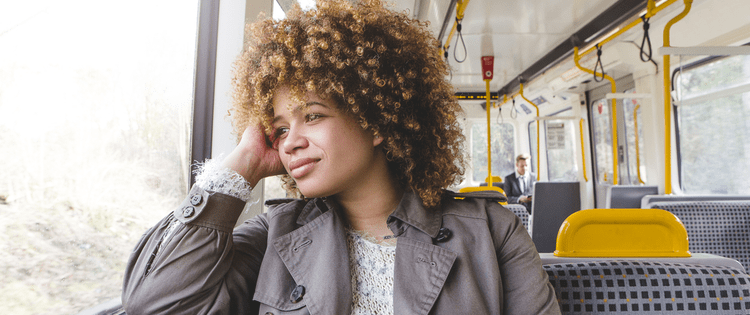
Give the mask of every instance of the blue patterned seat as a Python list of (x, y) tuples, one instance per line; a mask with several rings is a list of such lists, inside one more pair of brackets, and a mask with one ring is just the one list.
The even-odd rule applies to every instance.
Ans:
[(628, 314), (750, 314), (750, 277), (744, 271), (726, 267), (660, 262), (648, 262), (633, 260), (621, 260), (580, 263), (543, 265), (554, 288), (563, 314), (629, 313)]
[(661, 209), (671, 212), (681, 220), (688, 234), (689, 242), (689, 250), (694, 253), (709, 253), (738, 260), (745, 268), (746, 273), (750, 268), (750, 201), (728, 201), (679, 201), (657, 202), (650, 204), (651, 208)]
[(503, 206), (510, 210), (517, 216), (521, 219), (524, 226), (529, 233), (530, 235), (529, 222), (529, 214), (525, 206), (518, 204), (510, 204)]

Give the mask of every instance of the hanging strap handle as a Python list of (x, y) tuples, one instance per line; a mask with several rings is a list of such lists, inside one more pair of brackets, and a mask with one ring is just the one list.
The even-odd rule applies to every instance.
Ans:
[[(596, 44), (597, 54), (597, 61), (595, 66), (593, 70), (594, 70), (594, 81), (596, 82), (600, 82), (604, 80), (605, 72), (604, 74), (603, 65), (601, 60), (602, 48), (598, 45), (600, 44)], [(600, 77), (596, 74), (601, 73), (601, 77)], [(601, 69), (601, 72), (597, 71), (597, 69)]]
[[(457, 17), (456, 22), (457, 22), (456, 29), (457, 32), (456, 43), (454, 47), (454, 57), (455, 61), (459, 63), (463, 63), (466, 60), (467, 56), (467, 49), (462, 34), (462, 28), (461, 21)], [(462, 60), (458, 60), (456, 51), (458, 46), (458, 41), (460, 38), (461, 42), (464, 52), (464, 56)]]
[[(652, 47), (650, 38), (649, 33), (649, 22), (650, 18), (646, 18), (644, 14), (641, 18), (643, 22), (643, 26), (644, 34), (640, 48), (640, 57), (643, 62), (648, 62), (652, 60)], [(647, 52), (643, 49), (646, 47), (646, 43), (648, 45)]]

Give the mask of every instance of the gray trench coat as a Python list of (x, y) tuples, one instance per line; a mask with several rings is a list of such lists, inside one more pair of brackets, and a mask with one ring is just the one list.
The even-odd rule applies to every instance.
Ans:
[[(352, 289), (345, 233), (345, 222), (336, 203), (324, 198), (306, 201), (293, 199), (268, 201), (269, 211), (232, 229), (244, 206), (241, 200), (226, 195), (206, 192), (195, 185), (182, 205), (145, 234), (130, 257), (124, 280), (123, 305), (129, 315), (145, 314), (351, 314)], [(397, 237), (393, 301), (395, 314), (560, 314), (556, 298), (531, 239), (518, 218), (484, 193), (458, 194), (449, 191), (438, 209), (425, 209), (415, 194), (408, 191), (388, 220), (388, 225)], [(166, 233), (173, 219), (180, 221), (171, 234)]]

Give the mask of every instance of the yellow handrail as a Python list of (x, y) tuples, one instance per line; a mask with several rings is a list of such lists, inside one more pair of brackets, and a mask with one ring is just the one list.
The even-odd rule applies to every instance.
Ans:
[[(453, 35), (457, 27), (458, 21), (462, 20), (464, 16), (464, 12), (470, 0), (458, 0), (456, 4), (456, 20), (453, 25), (450, 32), (449, 31), (448, 37), (444, 45), (441, 46), (440, 53), (441, 57), (443, 55), (444, 51), (448, 50)], [(672, 0), (675, 1), (677, 0)]]
[[(617, 124), (617, 114), (616, 105), (617, 101), (614, 97), (612, 100), (611, 112), (612, 120), (612, 139), (613, 161), (613, 184), (617, 186), (619, 177), (618, 170), (618, 159)], [(582, 67), (579, 62), (581, 56), (579, 54), (579, 49), (576, 45), (574, 48), (574, 60), (576, 67), (585, 72), (595, 75), (599, 74), (594, 71)], [(611, 92), (616, 94), (616, 84), (614, 79), (610, 76), (601, 72), (602, 76), (608, 80), (611, 84)]]
[[(662, 4), (657, 7), (655, 4), (655, 0), (648, 0), (646, 13), (644, 17), (649, 18), (653, 16), (657, 13), (678, 0), (669, 0)], [(642, 23), (642, 19), (634, 19), (631, 23), (612, 34), (608, 36), (604, 39), (602, 41), (598, 42), (599, 46), (602, 46), (640, 23)], [(595, 50), (595, 45), (587, 49), (583, 53), (579, 53), (581, 58)], [(516, 97), (519, 93), (513, 93), (508, 99), (512, 99)], [(501, 106), (508, 101), (506, 99), (498, 105)], [(447, 49), (448, 44), (444, 47)], [(452, 36), (452, 33), (448, 36)], [(454, 27), (455, 30), (455, 24)]]
[[(537, 164), (537, 181), (540, 181), (540, 172), (541, 174), (540, 165), (540, 122), (537, 118), (536, 124), (537, 148), (537, 160), (536, 158)], [(523, 84), (521, 81), (520, 85), (520, 89), (519, 94), (524, 100), (536, 108), (536, 117), (539, 118), (539, 110), (538, 106), (526, 98), (523, 93)]]
[[(602, 40), (597, 43), (600, 47), (627, 31), (631, 28), (637, 25), (643, 21), (639, 18), (634, 20), (626, 26)], [(654, 0), (648, 0), (647, 10), (645, 14), (645, 18), (650, 18), (658, 12), (677, 1), (678, 0), (669, 0), (656, 8)], [(592, 46), (584, 51), (581, 55), (582, 57), (595, 50), (595, 46)]]
[(636, 155), (637, 169), (637, 173), (638, 179), (640, 184), (645, 184), (645, 183), (642, 179), (640, 170), (640, 166), (639, 141), (637, 117), (637, 111), (641, 105), (637, 104), (634, 109), (633, 112), (633, 116), (635, 128), (634, 127), (635, 133), (635, 145)]
[[(618, 162), (617, 146), (616, 113), (616, 100), (613, 98), (612, 107), (613, 145), (613, 184), (617, 185), (619, 177), (618, 171), (619, 167)], [(648, 0), (646, 12), (644, 16), (650, 18), (660, 11), (677, 1), (678, 0), (669, 0), (658, 6), (655, 5), (655, 0)], [(626, 26), (597, 43), (600, 47), (642, 22), (642, 19), (635, 19)], [(578, 51), (579, 47), (574, 47), (574, 60), (577, 67), (587, 73), (594, 74), (594, 71), (581, 67), (579, 63), (580, 58), (596, 49), (596, 44), (579, 54)], [(603, 76), (611, 82), (612, 88), (612, 93), (616, 93), (616, 85), (613, 79), (604, 73)], [(446, 43), (450, 43), (450, 37), (453, 33), (453, 30), (452, 30)], [(510, 99), (516, 98), (514, 97), (520, 94), (516, 93), (510, 96)], [(508, 101), (504, 98), (503, 102), (497, 106), (501, 106)], [(688, 2), (692, 4), (692, 0), (684, 0), (688, 7)], [(665, 37), (665, 42), (668, 42), (668, 33)], [(668, 56), (665, 56), (666, 64), (668, 63)], [(449, 45), (445, 44), (444, 48), (447, 49)], [(537, 130), (540, 126), (537, 122)], [(668, 183), (669, 188), (671, 192), (671, 188)], [(667, 74), (664, 78), (668, 78)], [(539, 137), (538, 129), (537, 134)], [(460, 0), (457, 6), (459, 6)], [(529, 102), (535, 106), (533, 103)]]
[[(664, 98), (665, 137), (665, 194), (669, 195), (672, 191), (671, 182), (671, 82), (670, 55), (663, 55)], [(683, 11), (667, 23), (664, 29), (663, 40), (663, 47), (670, 47), (670, 30), (673, 24), (674, 24), (686, 16), (691, 8), (692, 0), (684, 0), (685, 7)]]
[(586, 182), (588, 182), (588, 179), (586, 171), (585, 149), (584, 143), (583, 124), (584, 120), (582, 117), (579, 122), (580, 132), (581, 145), (582, 155), (582, 159), (583, 173), (585, 181)]
[(493, 187), (493, 183), (491, 167), (491, 158), (492, 154), (491, 149), (491, 125), (490, 114), (491, 100), (490, 83), (491, 79), (485, 79), (486, 87), (486, 106), (487, 132), (487, 146), (488, 154), (487, 158), (488, 162), (488, 172), (489, 180), (487, 183), (489, 187)]

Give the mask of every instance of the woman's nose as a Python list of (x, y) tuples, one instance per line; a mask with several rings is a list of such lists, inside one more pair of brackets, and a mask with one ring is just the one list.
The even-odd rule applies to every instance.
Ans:
[(282, 148), (285, 153), (289, 154), (293, 153), (297, 149), (304, 148), (308, 146), (308, 142), (303, 132), (297, 128), (290, 127), (285, 138), (283, 139)]

